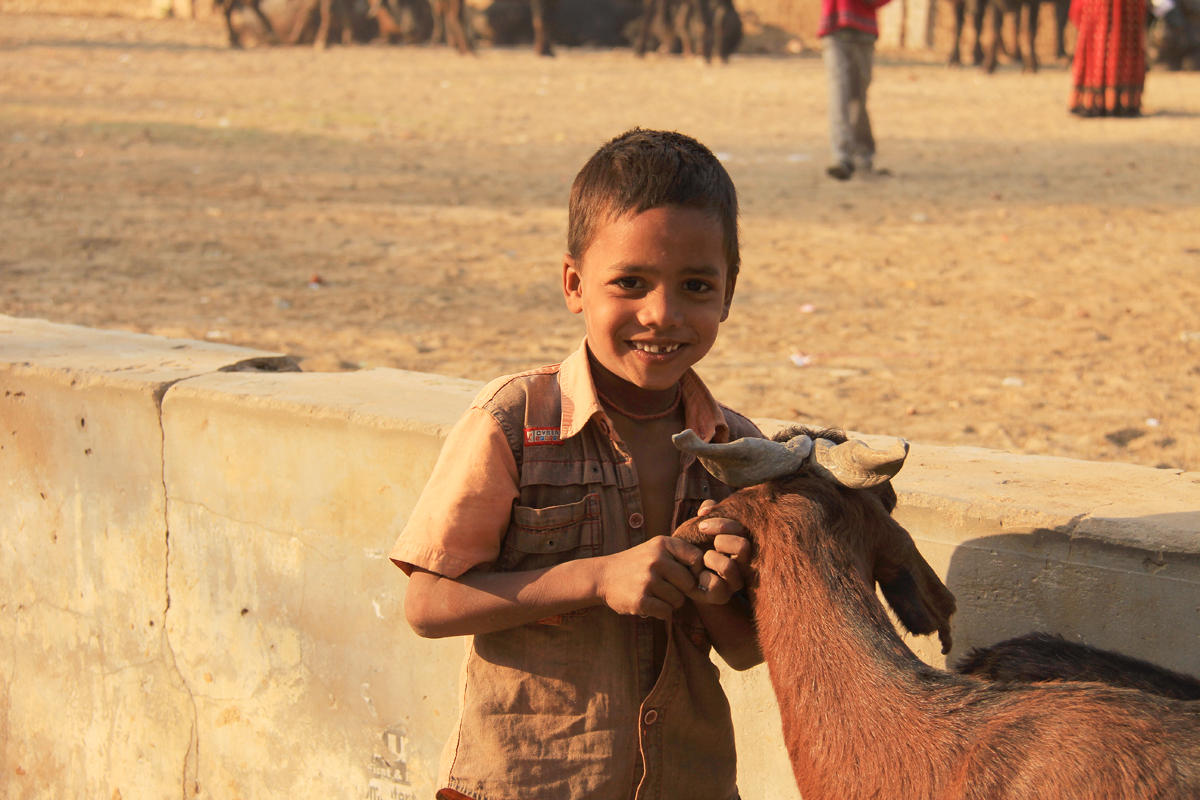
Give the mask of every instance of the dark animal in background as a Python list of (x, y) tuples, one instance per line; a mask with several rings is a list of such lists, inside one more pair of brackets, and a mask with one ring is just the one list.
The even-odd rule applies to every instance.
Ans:
[(433, 16), (433, 29), (431, 39), (434, 43), (443, 41), (455, 49), (461, 54), (468, 54), (474, 52), (474, 48), (466, 32), (464, 0), (432, 0)]
[(657, 50), (661, 53), (681, 53), (685, 56), (701, 55), (709, 63), (714, 54), (724, 63), (737, 48), (743, 36), (743, 27), (740, 16), (730, 0), (643, 0), (641, 23), (634, 37), (633, 46), (636, 55), (643, 56), (653, 42), (657, 42)]
[[(745, 439), (726, 444), (709, 444), (685, 430), (675, 441), (729, 486), (745, 486), (717, 505), (711, 513), (742, 522), (754, 544), (752, 598), (759, 640), (779, 706), (786, 746), (804, 800), (1035, 800), (1194, 800), (1200, 796), (1200, 704), (1091, 683), (998, 683), (932, 668), (920, 660), (899, 636), (875, 593), (876, 581), (902, 624), (913, 633), (937, 632), (948, 652), (954, 599), (922, 557), (908, 533), (891, 518), (885, 486), (907, 455), (906, 442), (880, 452), (858, 442), (839, 443), (824, 432), (789, 431), (785, 442)], [(675, 534), (700, 545), (707, 540), (692, 521)]]
[(1065, 48), (1065, 32), (1069, 20), (1070, 6), (1070, 0), (1048, 0), (1052, 3), (1054, 10), (1054, 56), (1056, 60), (1063, 61), (1070, 60), (1070, 55)]
[(678, 51), (681, 47), (682, 38), (676, 28), (676, 20), (679, 2), (675, 0), (643, 0), (641, 21), (633, 42), (633, 48), (636, 55), (642, 57), (653, 42), (657, 42), (657, 50), (664, 54)]
[(713, 17), (709, 2), (705, 0), (678, 0), (675, 6), (674, 30), (678, 38), (681, 53), (686, 57), (702, 55), (705, 61), (711, 61), (713, 46)]
[(1113, 651), (1105, 650), (1069, 641), (1058, 635), (1039, 632), (1013, 638), (982, 648), (975, 648), (955, 664), (954, 671), (992, 680), (1008, 682), (1079, 681), (1099, 682), (1116, 687), (1125, 687), (1183, 700), (1200, 700), (1200, 679)]
[(213, 7), (215, 11), (219, 11), (224, 15), (229, 44), (232, 48), (242, 48), (240, 37), (232, 21), (232, 16), (235, 11), (245, 7), (255, 14), (267, 35), (271, 37), (276, 36), (271, 22), (263, 12), (260, 6), (260, 0), (213, 0)]
[(400, 43), (411, 44), (427, 42), (432, 38), (434, 24), (433, 9), (427, 0), (371, 0), (367, 14), (376, 21), (379, 31), (379, 36), (389, 43)]
[[(348, 6), (350, 0), (313, 0), (310, 11), (318, 14), (317, 29), (313, 43), (315, 48), (324, 49), (328, 44), (331, 30), (336, 19), (340, 27), (342, 44), (347, 45), (353, 43), (354, 33), (354, 20), (351, 10)], [(299, 41), (306, 23), (298, 21), (287, 41), (294, 44)]]
[(1150, 4), (1154, 7), (1151, 25), (1149, 26), (1151, 55), (1154, 63), (1163, 65), (1170, 71), (1189, 70), (1200, 70), (1200, 0), (1174, 0), (1166, 9), (1155, 3)]
[(534, 41), (533, 48), (535, 53), (542, 56), (554, 56), (548, 24), (548, 20), (552, 18), (556, 5), (556, 0), (530, 0)]
[[(710, 48), (722, 62), (727, 62), (730, 56), (740, 45), (744, 35), (744, 27), (740, 16), (733, 5), (732, 0), (712, 0), (713, 4), (712, 25), (712, 47)], [(710, 56), (705, 55), (707, 61)]]
[[(1040, 5), (1043, 0), (951, 0), (954, 13), (954, 31), (952, 48), (948, 60), (949, 65), (962, 65), (961, 42), (968, 11), (970, 12), (974, 37), (971, 63), (983, 66), (989, 73), (994, 71), (998, 63), (999, 51), (1004, 46), (1003, 25), (1005, 17), (1012, 18), (1014, 47), (1012, 53), (1014, 60), (1022, 63), (1024, 71), (1036, 72), (1039, 66), (1035, 46), (1039, 27)], [(1055, 24), (1055, 59), (1066, 60), (1065, 30), (1068, 19), (1070, 0), (1048, 0), (1054, 4)], [(990, 9), (992, 20), (992, 40), (986, 52), (983, 47), (982, 36), (985, 16)], [(1026, 60), (1022, 46), (1022, 31), (1025, 32), (1025, 43), (1030, 56)], [(1022, 25), (1022, 10), (1027, 21)]]
[(619, 48), (629, 47), (636, 31), (631, 28), (641, 16), (642, 0), (554, 0), (553, 6), (546, 9), (546, 24), (554, 45), (584, 47)]
[[(529, 40), (531, 34), (535, 53), (544, 56), (554, 56), (551, 31), (551, 22), (557, 10), (557, 0), (495, 0), (483, 13), (485, 28), (489, 28), (493, 44), (509, 44)], [(463, 53), (473, 52), (473, 46), (467, 36), (467, 25), (463, 0), (433, 0), (435, 25), (433, 41), (441, 41), (443, 30), (446, 42)]]
[[(366, 31), (361, 30), (365, 18), (356, 18), (353, 0), (216, 0), (226, 11), (226, 21), (232, 47), (240, 47), (239, 25), (243, 26), (241, 32), (253, 31), (255, 25), (262, 30), (254, 35), (273, 43), (295, 44), (310, 42), (319, 49), (326, 47), (331, 37), (337, 34), (344, 44), (349, 44)], [(254, 19), (234, 21), (234, 12), (243, 10), (252, 11)]]

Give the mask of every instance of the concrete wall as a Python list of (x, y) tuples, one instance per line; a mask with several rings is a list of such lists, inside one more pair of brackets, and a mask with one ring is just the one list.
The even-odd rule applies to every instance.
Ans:
[[(462, 641), (420, 641), (402, 621), (404, 578), (384, 556), (420, 491), (446, 432), (480, 384), (389, 369), (340, 374), (298, 374), (282, 356), (215, 345), (85, 329), (0, 316), (0, 796), (8, 798), (319, 797), (430, 798), (440, 747), (453, 721)], [(897, 482), (902, 504), (897, 514), (959, 599), (954, 657), (970, 647), (1039, 627), (1200, 674), (1200, 474), (917, 445)], [(780, 739), (778, 713), (762, 667), (725, 675), (739, 736), (743, 793), (748, 797), (796, 798)], [(912, 644), (931, 663), (942, 664), (932, 642)]]

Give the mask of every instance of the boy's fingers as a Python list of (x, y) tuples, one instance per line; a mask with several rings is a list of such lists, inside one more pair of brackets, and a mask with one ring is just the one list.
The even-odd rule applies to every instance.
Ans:
[[(703, 556), (699, 555), (694, 566), (672, 559), (665, 559), (653, 570), (663, 583), (681, 592), (686, 592), (694, 588), (696, 581), (696, 576), (703, 568)], [(660, 594), (656, 590), (654, 594)]]
[(697, 528), (702, 534), (717, 536), (725, 535), (746, 536), (747, 532), (744, 526), (736, 520), (722, 517), (709, 517), (697, 522)]
[(696, 513), (698, 517), (707, 515), (716, 505), (716, 501), (712, 499), (706, 499), (700, 505)]
[(687, 595), (694, 601), (709, 604), (725, 604), (733, 593), (732, 587), (717, 575), (711, 572), (706, 571), (699, 576), (696, 588)]
[(729, 585), (731, 591), (737, 591), (744, 587), (744, 580), (738, 565), (729, 557), (714, 550), (706, 553), (704, 559), (704, 564), (708, 572), (702, 574), (697, 582), (704, 583), (704, 576), (711, 574), (716, 576)]
[(703, 565), (703, 552), (697, 547), (681, 539), (667, 536), (664, 540), (667, 551), (677, 562), (685, 566), (694, 572)]
[(678, 587), (669, 582), (664, 581), (654, 585), (651, 589), (650, 599), (660, 601), (672, 609), (676, 609), (682, 606), (687, 597), (687, 593), (693, 590), (696, 582), (688, 572), (689, 584), (685, 587)]
[(651, 617), (665, 621), (670, 621), (673, 608), (671, 605), (658, 598), (652, 597), (646, 597), (640, 605), (638, 616), (645, 618)]
[(720, 534), (714, 537), (713, 544), (714, 550), (718, 551), (739, 562), (746, 563), (751, 558), (751, 542), (743, 536), (734, 534)]

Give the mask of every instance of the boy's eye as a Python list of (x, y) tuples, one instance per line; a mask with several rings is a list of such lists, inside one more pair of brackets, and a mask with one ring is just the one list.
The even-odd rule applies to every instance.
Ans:
[(712, 284), (707, 281), (699, 279), (690, 279), (685, 282), (684, 287), (688, 292), (702, 293), (705, 292), (712, 291), (713, 287)]
[(624, 276), (615, 279), (612, 283), (622, 289), (629, 290), (635, 290), (642, 287), (642, 281), (640, 278), (632, 276)]

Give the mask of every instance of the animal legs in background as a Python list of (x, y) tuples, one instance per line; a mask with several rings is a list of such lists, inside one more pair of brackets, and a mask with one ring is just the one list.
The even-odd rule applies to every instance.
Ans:
[(228, 40), (231, 47), (240, 49), (242, 45), (239, 35), (232, 21), (232, 13), (239, 8), (247, 7), (255, 14), (267, 35), (272, 40), (277, 39), (272, 23), (263, 12), (260, 6), (260, 0), (214, 0), (214, 9), (219, 9), (224, 16), (227, 30)]
[(465, 8), (463, 0), (433, 0), (433, 28), (432, 41), (437, 42), (443, 40), (462, 54), (474, 53), (474, 49), (467, 35), (464, 23)]
[(534, 51), (537, 55), (546, 56), (553, 56), (554, 54), (547, 23), (552, 17), (557, 5), (557, 0), (530, 0), (534, 38)]
[[(999, 48), (1003, 45), (1003, 23), (1006, 15), (1013, 20), (1013, 58), (1023, 65), (1023, 71), (1037, 72), (1039, 66), (1036, 53), (1036, 41), (1040, 4), (1040, 0), (988, 0), (992, 11), (993, 35), (983, 66), (988, 73), (993, 73), (997, 65)], [(1029, 58), (1025, 57), (1022, 48), (1022, 30), (1024, 30)], [(1026, 10), (1026, 24), (1022, 27), (1022, 9)]]
[(353, 40), (353, 20), (345, 0), (313, 0), (295, 16), (291, 30), (285, 39), (288, 44), (296, 44), (300, 42), (313, 19), (316, 18), (316, 31), (313, 43), (314, 48), (324, 50), (327, 46), (335, 15), (340, 25), (342, 44), (351, 44)]
[(962, 65), (960, 45), (963, 31), (965, 25), (969, 2), (974, 38), (972, 64), (977, 66), (983, 63), (983, 51), (981, 39), (983, 20), (987, 5), (986, 0), (952, 0), (954, 15), (954, 32), (953, 45), (947, 63), (953, 66)]

